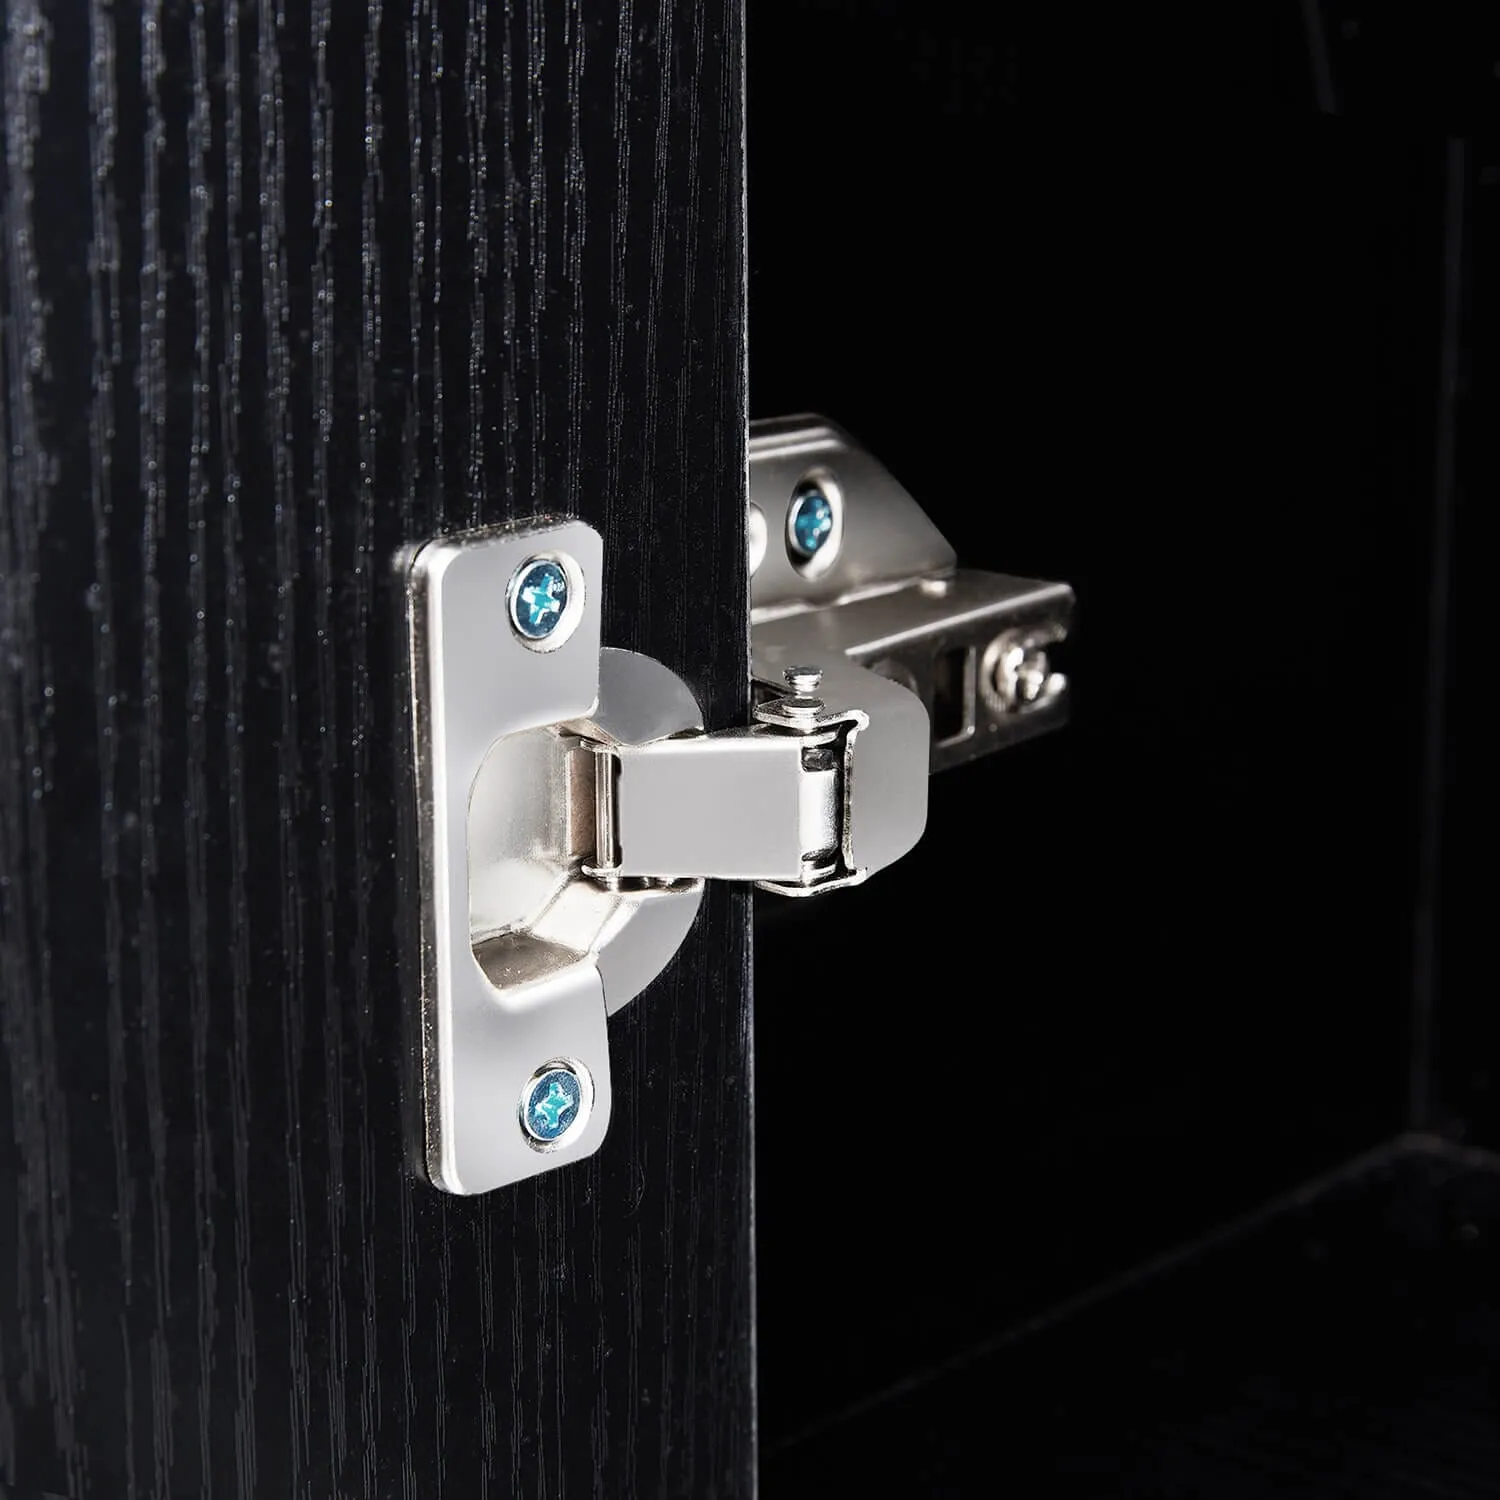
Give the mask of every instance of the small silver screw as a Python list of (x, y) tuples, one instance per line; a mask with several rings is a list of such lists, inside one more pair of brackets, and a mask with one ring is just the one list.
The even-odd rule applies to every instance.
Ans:
[(784, 668), (783, 675), (790, 696), (775, 698), (756, 706), (754, 712), (758, 721), (805, 734), (813, 731), (826, 706), (815, 694), (822, 681), (823, 671), (816, 666), (795, 665)]
[(806, 698), (815, 693), (821, 683), (823, 674), (821, 668), (814, 666), (794, 665), (785, 668), (783, 674), (785, 681), (797, 697)]

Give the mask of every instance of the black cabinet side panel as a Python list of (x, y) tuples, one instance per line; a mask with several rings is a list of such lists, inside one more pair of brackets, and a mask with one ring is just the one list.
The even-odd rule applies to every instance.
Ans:
[(1431, 631), (1440, 648), (1431, 653), (1424, 792), (1427, 815), (1418, 928), (1427, 965), (1419, 974), (1418, 1036), (1427, 1048), (1414, 1059), (1414, 1122), (1418, 1127), (1493, 1151), (1500, 1148), (1500, 1020), (1496, 1011), (1493, 854), (1499, 818), (1490, 784), (1499, 738), (1491, 702), (1494, 624), (1492, 569), (1497, 530), (1493, 503), (1500, 461), (1491, 415), (1500, 385), (1500, 288), (1489, 268), (1500, 239), (1500, 123), (1492, 119), (1487, 128), (1447, 143), (1446, 216), (1447, 243), (1443, 286), (1447, 336), (1438, 375), (1438, 500), (1433, 525), (1439, 549), (1432, 579)]
[(544, 510), (581, 514), (607, 538), (606, 641), (654, 653), (692, 683), (714, 724), (745, 712), (742, 24), (739, 2), (562, 0), (153, 4), (16, 0), (0, 43), (4, 79), (0, 384), (0, 1483), (72, 1497), (747, 1495), (753, 1475), (747, 903), (718, 890), (666, 976), (612, 1023), (616, 1110), (607, 1144), (592, 1162), (478, 1200), (447, 1198), (413, 1177), (404, 1152), (402, 926), (413, 918), (400, 800), (406, 739), (390, 559), (412, 539)]
[[(1408, 1126), (1414, 924), (1426, 696), (1443, 253), (1442, 126), (1413, 126), (1361, 102), (1346, 61), (1374, 42), (1407, 56), (1404, 28), (1345, 28), (1346, 7), (1196, 7), (1187, 32), (1172, 7), (791, 0), (750, 11), (753, 409), (825, 411), (873, 447), (971, 566), (1070, 581), (1079, 600), (1071, 639), (1057, 657), (1074, 687), (1066, 731), (935, 778), (920, 851), (822, 910), (765, 908), (755, 944), (761, 985), (757, 1070), (764, 1099), (781, 1099), (822, 1055), (861, 1082), (859, 1149), (820, 1171), (794, 1113), (765, 1110), (759, 1132), (762, 1419), (767, 1451), (1325, 1173)], [(787, 1007), (772, 988), (794, 955), (803, 992), (858, 995), (862, 1025), (834, 1006)], [(777, 107), (799, 76), (821, 80), (816, 113)], [(859, 255), (809, 254), (798, 227), (816, 224)], [(1322, 83), (1303, 38), (1316, 24), (1328, 32)], [(1461, 1055), (1476, 1072), (1495, 1064), (1459, 1036)], [(1420, 74), (1388, 73), (1393, 105)], [(1476, 76), (1499, 53), (1464, 49)], [(1476, 579), (1494, 553), (1468, 547)]]

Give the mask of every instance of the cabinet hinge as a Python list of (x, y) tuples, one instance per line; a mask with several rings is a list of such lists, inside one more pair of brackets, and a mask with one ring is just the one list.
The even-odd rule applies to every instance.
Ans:
[(432, 541), (409, 559), (408, 594), (422, 907), (424, 1073), (429, 1174), (440, 1188), (483, 1192), (592, 1153), (601, 1141), (611, 1109), (606, 1019), (659, 974), (688, 932), (708, 878), (750, 881), (777, 893), (807, 897), (858, 883), (912, 849), (925, 827), (927, 774), (1060, 725), (1067, 711), (1066, 683), (1047, 653), (1067, 633), (1073, 598), (1068, 586), (958, 569), (954, 551), (892, 475), (836, 428), (815, 417), (756, 424), (750, 442), (751, 716), (742, 726), (706, 732), (693, 692), (659, 661), (601, 645), (602, 538), (580, 520), (546, 520)]

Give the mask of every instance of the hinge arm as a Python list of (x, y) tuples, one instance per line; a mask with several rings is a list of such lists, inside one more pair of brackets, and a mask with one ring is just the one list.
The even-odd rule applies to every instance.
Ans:
[(749, 880), (785, 894), (804, 895), (858, 882), (907, 851), (919, 838), (925, 822), (928, 731), (921, 705), (907, 690), (849, 662), (840, 661), (812, 674), (787, 673), (798, 686), (762, 698), (752, 726), (707, 734), (684, 735), (639, 745), (594, 744), (596, 857), (586, 873), (608, 884), (624, 880), (703, 878)]

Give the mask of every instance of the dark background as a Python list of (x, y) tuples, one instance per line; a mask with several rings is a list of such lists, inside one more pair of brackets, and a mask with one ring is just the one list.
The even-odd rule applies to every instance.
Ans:
[[(1483, 1369), (1483, 1360), (1421, 1346), (1413, 1327), (1494, 1328), (1445, 1255), (1492, 1255), (1488, 1157), (1448, 1161), (1452, 1142), (1498, 1147), (1494, 971), (1482, 952), (1487, 839), (1475, 788), (1493, 741), (1482, 703), (1493, 306), (1500, 46), (1495, 18), (1454, 6), (1293, 4), (1169, 11), (877, 0), (761, 5), (749, 11), (751, 414), (823, 411), (875, 448), (972, 566), (1070, 580), (1078, 595), (1068, 730), (934, 781), (927, 837), (904, 864), (827, 903), (757, 903), (759, 1387), (768, 1495), (863, 1478), (908, 1493), (985, 1493), (1026, 1452), (1093, 1494), (1237, 1493), (1256, 1443), (1310, 1466), (1309, 1493), (1344, 1493), (1331, 1452), (1410, 1410), (1386, 1387), (1353, 1402), (1355, 1436), (1320, 1404), (1378, 1370)], [(1148, 1277), (1147, 1310), (1064, 1320), (1065, 1334), (1020, 1337), (1029, 1324), (1204, 1236), (1218, 1236), (1209, 1271)], [(1333, 1172), (1314, 1232), (1263, 1206)], [(1243, 1462), (1209, 1473), (1227, 1411)], [(1342, 1246), (1338, 1274), (1310, 1280), (1314, 1242)], [(1450, 1319), (1393, 1294), (1445, 1285)], [(1347, 1296), (1341, 1329), (1320, 1316), (1333, 1285)], [(1269, 1216), (1271, 1237), (1222, 1230)]]

